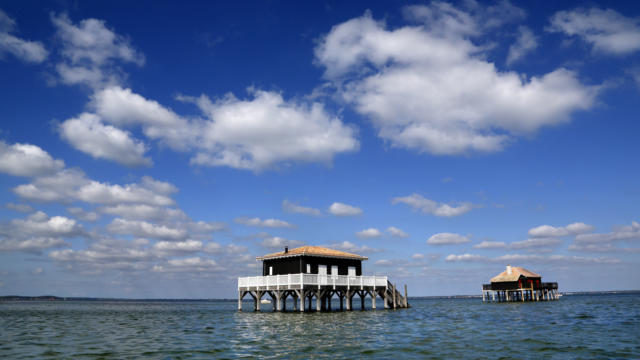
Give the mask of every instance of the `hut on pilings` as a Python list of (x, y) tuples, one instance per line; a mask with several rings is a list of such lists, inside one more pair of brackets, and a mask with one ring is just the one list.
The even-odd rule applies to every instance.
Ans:
[(365, 297), (369, 296), (371, 300), (371, 308), (376, 310), (376, 297), (382, 298), (385, 309), (410, 307), (407, 300), (407, 289), (405, 284), (404, 295), (400, 294), (386, 276), (362, 276), (362, 263), (367, 257), (318, 246), (304, 246), (290, 250), (286, 246), (283, 251), (258, 257), (257, 260), (263, 261), (262, 276), (244, 277), (238, 278), (238, 310), (242, 311), (242, 300), (247, 294), (253, 298), (253, 310), (260, 311), (261, 300), (264, 295), (270, 296), (274, 311), (286, 311), (286, 298), (293, 297), (293, 311), (312, 311), (312, 303), (315, 298), (316, 311), (330, 311), (333, 297), (337, 297), (339, 301), (339, 309), (343, 310), (346, 302), (346, 310), (353, 310), (352, 300), (355, 295), (359, 295), (361, 302), (360, 309), (365, 310)]
[(482, 289), (483, 301), (496, 301), (501, 302), (524, 301), (538, 301), (557, 300), (559, 297), (557, 282), (541, 282), (542, 277), (538, 274), (521, 267), (514, 267), (507, 265), (506, 270), (491, 279), (491, 284), (483, 284)]

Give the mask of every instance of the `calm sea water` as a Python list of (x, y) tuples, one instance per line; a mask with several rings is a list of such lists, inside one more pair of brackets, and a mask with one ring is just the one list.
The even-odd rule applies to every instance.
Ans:
[[(640, 358), (640, 294), (621, 294), (617, 295), (583, 295), (565, 296), (556, 302), (484, 304), (478, 299), (436, 299), (412, 300), (410, 309), (321, 313), (236, 312), (236, 302), (0, 302), (0, 358), (15, 359), (117, 359), (130, 358), (153, 359), (180, 359), (257, 357), (272, 358), (508, 358)], [(252, 305), (245, 301), (244, 308), (248, 310)], [(359, 299), (355, 298), (354, 305), (359, 307)]]

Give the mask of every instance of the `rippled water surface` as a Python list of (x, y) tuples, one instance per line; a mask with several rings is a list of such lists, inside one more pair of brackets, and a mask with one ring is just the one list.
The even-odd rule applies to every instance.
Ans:
[[(154, 359), (233, 358), (243, 357), (288, 358), (530, 358), (640, 358), (640, 294), (564, 296), (557, 302), (484, 304), (478, 299), (438, 299), (412, 300), (410, 309), (321, 313), (236, 312), (236, 302), (8, 302), (0, 303), (0, 358), (17, 359), (97, 358), (112, 359), (131, 358)], [(250, 309), (252, 304), (245, 302), (244, 309)]]

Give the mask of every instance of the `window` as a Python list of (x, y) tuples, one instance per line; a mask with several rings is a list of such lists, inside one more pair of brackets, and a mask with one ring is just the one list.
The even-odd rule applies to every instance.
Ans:
[(271, 265), (269, 268), (269, 275), (273, 275), (273, 268)]
[(331, 275), (338, 275), (338, 266), (332, 266), (331, 269)]
[(350, 267), (352, 266), (348, 267), (348, 275), (351, 276), (356, 276), (356, 267)]
[(311, 264), (306, 264), (306, 273), (311, 273)]

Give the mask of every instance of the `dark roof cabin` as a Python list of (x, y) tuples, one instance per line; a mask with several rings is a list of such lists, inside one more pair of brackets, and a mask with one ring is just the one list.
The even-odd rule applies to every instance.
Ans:
[(534, 301), (543, 300), (557, 299), (557, 283), (545, 283), (541, 282), (543, 276), (522, 267), (514, 267), (507, 265), (505, 270), (491, 279), (491, 283), (483, 285), (483, 302), (487, 293), (493, 295), (494, 301), (497, 293), (498, 301), (521, 301), (530, 300)]
[(257, 257), (257, 260), (263, 260), (263, 276), (306, 273), (312, 274), (331, 275), (341, 275), (362, 276), (362, 261), (368, 259), (367, 257), (341, 251), (318, 246), (303, 246), (289, 250), (287, 246), (283, 251)]
[(404, 296), (396, 289), (396, 285), (389, 282), (387, 276), (369, 275), (362, 275), (362, 261), (368, 257), (319, 246), (303, 246), (290, 250), (286, 246), (283, 251), (256, 257), (263, 262), (262, 276), (238, 277), (238, 310), (242, 310), (242, 300), (247, 293), (254, 299), (254, 309), (259, 311), (262, 298), (265, 294), (271, 297), (271, 301), (274, 311), (286, 311), (287, 297), (292, 297), (294, 310), (304, 311), (311, 310), (314, 298), (317, 311), (331, 310), (332, 297), (338, 298), (341, 311), (345, 302), (347, 310), (352, 310), (352, 300), (355, 295), (359, 296), (361, 301), (360, 309), (365, 309), (365, 297), (371, 297), (371, 308), (376, 310), (376, 298), (383, 298), (384, 308), (409, 308), (406, 284)]

